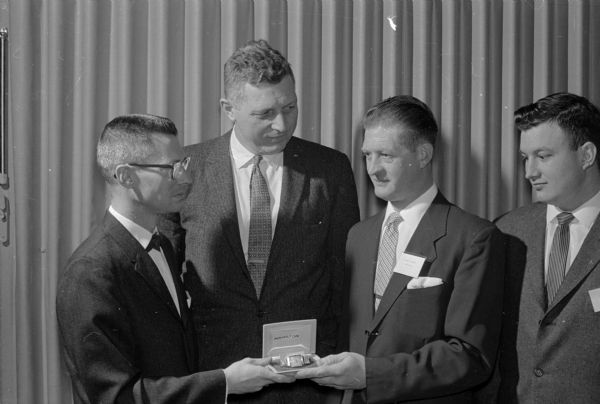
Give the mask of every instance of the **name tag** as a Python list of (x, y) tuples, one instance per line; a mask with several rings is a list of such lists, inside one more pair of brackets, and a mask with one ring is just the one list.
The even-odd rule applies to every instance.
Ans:
[(596, 288), (598, 289), (589, 290), (588, 293), (589, 293), (594, 312), (600, 312), (600, 288)]
[(424, 257), (404, 252), (401, 255), (397, 262), (395, 267), (394, 272), (402, 274), (414, 278), (418, 277), (426, 261), (426, 257)]

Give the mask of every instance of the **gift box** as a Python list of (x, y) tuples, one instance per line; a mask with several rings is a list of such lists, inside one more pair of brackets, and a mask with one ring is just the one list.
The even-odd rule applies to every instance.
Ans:
[(308, 319), (294, 321), (264, 324), (263, 327), (263, 357), (271, 358), (269, 368), (276, 373), (293, 373), (303, 368), (316, 366), (315, 362), (316, 340), (316, 328), (317, 324), (316, 319)]

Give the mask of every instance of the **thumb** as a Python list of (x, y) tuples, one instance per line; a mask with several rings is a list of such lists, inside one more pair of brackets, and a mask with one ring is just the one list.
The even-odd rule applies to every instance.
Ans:
[(260, 366), (265, 366), (269, 364), (271, 359), (272, 358), (266, 357), (268, 358), (246, 358), (243, 360), (250, 364)]

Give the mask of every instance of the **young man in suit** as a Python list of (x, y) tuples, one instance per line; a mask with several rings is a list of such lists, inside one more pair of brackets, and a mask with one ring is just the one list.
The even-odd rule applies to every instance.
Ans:
[[(210, 353), (199, 358), (202, 370), (219, 367), (240, 355), (253, 357), (262, 355), (262, 326), (269, 323), (306, 319), (317, 319), (317, 354), (325, 355), (336, 351), (340, 337), (344, 278), (344, 248), (348, 230), (360, 218), (353, 174), (347, 157), (342, 153), (321, 145), (294, 137), (298, 113), (294, 76), (287, 60), (264, 40), (251, 41), (234, 52), (224, 66), (225, 97), (221, 101), (222, 108), (233, 123), (233, 130), (206, 142), (185, 147), (185, 152), (191, 156), (190, 171), (193, 182), (190, 194), (180, 211), (180, 219), (163, 225), (175, 225), (175, 236), (185, 233), (185, 257), (188, 265), (187, 280), (192, 298), (198, 343)], [(288, 385), (274, 385), (255, 394), (239, 397), (240, 401), (258, 403), (317, 403), (323, 400), (325, 391), (312, 383), (304, 381)]]
[(469, 403), (474, 401), (473, 389), (488, 378), (494, 366), (500, 329), (504, 253), (501, 234), (492, 223), (465, 212), (446, 200), (433, 181), (432, 162), (438, 127), (431, 111), (424, 103), (411, 96), (395, 96), (377, 104), (367, 112), (363, 121), (365, 130), (362, 149), (376, 195), (389, 203), (384, 211), (355, 225), (349, 233), (346, 251), (346, 264), (351, 275), (349, 308), (350, 351), (323, 358), (319, 367), (300, 371), (296, 378), (311, 378), (320, 384), (348, 390), (344, 396), (344, 403), (414, 402), (423, 403)]
[(170, 243), (155, 230), (159, 214), (178, 209), (189, 193), (191, 180), (186, 170), (189, 162), (177, 140), (177, 128), (168, 118), (140, 114), (117, 117), (107, 124), (98, 141), (97, 160), (111, 194), (111, 204), (102, 222), (72, 255), (60, 279), (57, 294), (57, 317), (64, 348), (66, 364), (72, 379), (75, 403), (225, 403), (227, 392), (231, 394), (257, 391), (267, 384), (292, 380), (269, 371), (264, 360), (246, 358), (223, 369), (197, 373), (197, 350), (193, 326), (180, 276), (182, 263), (177, 262)]
[(504, 323), (499, 362), (501, 379), (498, 403), (577, 403), (588, 404), (600, 402), (600, 239), (600, 224), (597, 219), (600, 208), (600, 168), (598, 163), (600, 146), (600, 110), (583, 97), (567, 93), (555, 93), (515, 111), (515, 124), (520, 131), (520, 150), (524, 165), (526, 178), (531, 184), (536, 203), (516, 209), (497, 220), (497, 225), (507, 236), (507, 255)]

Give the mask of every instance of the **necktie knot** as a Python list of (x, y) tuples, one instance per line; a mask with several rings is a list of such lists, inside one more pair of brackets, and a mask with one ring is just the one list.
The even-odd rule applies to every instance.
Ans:
[(252, 159), (252, 163), (256, 166), (258, 166), (262, 160), (263, 158), (263, 156), (261, 155), (255, 155)]
[(153, 233), (153, 234), (148, 245), (147, 245), (145, 250), (149, 253), (152, 249), (156, 249), (158, 251), (160, 251), (161, 244), (162, 240), (161, 235), (157, 232), (155, 233)]
[(389, 228), (395, 226), (403, 220), (403, 219), (400, 213), (398, 212), (394, 212), (392, 213), (391, 213), (387, 220), (386, 224), (386, 228)]
[(567, 225), (571, 224), (570, 223), (574, 218), (573, 214), (569, 212), (561, 212), (561, 213), (557, 215), (557, 218), (559, 226)]

